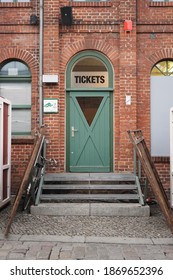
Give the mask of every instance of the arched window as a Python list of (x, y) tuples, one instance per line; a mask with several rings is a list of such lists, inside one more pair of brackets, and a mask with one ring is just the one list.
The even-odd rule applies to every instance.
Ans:
[(82, 51), (72, 58), (68, 65), (67, 71), (66, 74), (66, 89), (68, 90), (72, 90), (82, 88), (86, 88), (87, 90), (100, 89), (104, 90), (105, 89), (113, 89), (113, 73), (111, 64), (107, 61), (106, 57), (105, 57), (98, 52), (94, 51)]
[(30, 0), (0, 0), (0, 3), (5, 3), (12, 2), (16, 3), (14, 2), (30, 2)]
[(81, 59), (77, 61), (72, 69), (71, 75), (71, 79), (72, 83), (71, 82), (71, 87), (82, 88), (93, 88), (100, 87), (98, 88), (108, 87), (108, 72), (106, 67), (100, 59), (93, 57), (87, 57)]
[(153, 0), (153, 2), (173, 2), (173, 0)]
[(162, 60), (155, 64), (151, 71), (151, 103), (150, 107), (151, 113), (151, 152), (152, 156), (170, 156), (170, 134), (169, 130), (170, 122), (170, 108), (173, 107), (173, 61), (169, 60)]
[(27, 135), (31, 134), (31, 74), (29, 69), (27, 65), (20, 61), (9, 61), (5, 64), (0, 67), (0, 96), (1, 96), (11, 101), (12, 107), (12, 135)]
[(151, 74), (153, 76), (173, 76), (173, 61), (169, 60), (163, 60), (165, 61), (161, 61), (156, 64), (152, 69)]

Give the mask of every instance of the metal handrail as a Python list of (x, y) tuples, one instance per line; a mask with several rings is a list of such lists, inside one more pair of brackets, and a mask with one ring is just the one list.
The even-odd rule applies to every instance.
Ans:
[(34, 205), (38, 205), (40, 201), (40, 196), (42, 192), (42, 186), (44, 181), (44, 177), (46, 166), (46, 141), (44, 137), (42, 144), (40, 146), (40, 151), (39, 151), (37, 160), (41, 157), (42, 157), (42, 161), (43, 165), (41, 169), (40, 178), (39, 184)]
[[(134, 160), (133, 162), (134, 176), (139, 178), (140, 181), (141, 178), (141, 162), (137, 155), (136, 150), (137, 149), (133, 148)], [(148, 180), (146, 176), (145, 180), (144, 189), (143, 200), (144, 198), (144, 203), (146, 203), (146, 201), (148, 194)]]
[(134, 162), (133, 160), (134, 166), (133, 165), (134, 172), (134, 176), (139, 176), (137, 177), (141, 178), (141, 163), (138, 157), (137, 158), (137, 154), (135, 148), (133, 149), (134, 157)]

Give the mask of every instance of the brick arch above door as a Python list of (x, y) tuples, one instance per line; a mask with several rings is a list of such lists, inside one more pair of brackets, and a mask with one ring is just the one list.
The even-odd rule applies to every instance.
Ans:
[(116, 50), (115, 46), (110, 46), (112, 45), (108, 44), (102, 40), (89, 39), (88, 37), (88, 39), (84, 39), (79, 41), (77, 41), (72, 44), (68, 46), (65, 46), (62, 50), (62, 54), (64, 55), (61, 55), (62, 61), (61, 59), (62, 67), (64, 67), (65, 68), (68, 62), (74, 54), (75, 54), (81, 51), (88, 50), (93, 50), (101, 52), (108, 57), (112, 64), (116, 64), (119, 57), (118, 47)]

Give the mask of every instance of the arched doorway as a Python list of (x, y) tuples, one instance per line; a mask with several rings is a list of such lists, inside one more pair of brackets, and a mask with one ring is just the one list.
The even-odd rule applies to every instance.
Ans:
[(72, 172), (112, 172), (112, 154), (113, 122), (112, 103), (113, 81), (113, 71), (110, 63), (104, 56), (97, 52), (85, 51), (76, 55), (70, 62), (67, 69), (66, 76), (67, 106), (67, 171)]
[(151, 112), (151, 155), (155, 157), (169, 157), (170, 153), (170, 126), (169, 128), (170, 122), (169, 120), (170, 116), (170, 109), (173, 105), (173, 61), (169, 60), (162, 60), (155, 64), (151, 72), (151, 100), (150, 104), (151, 104), (150, 108)]

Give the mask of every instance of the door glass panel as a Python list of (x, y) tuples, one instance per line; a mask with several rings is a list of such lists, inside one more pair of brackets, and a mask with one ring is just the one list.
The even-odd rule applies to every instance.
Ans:
[(91, 125), (94, 118), (103, 99), (103, 97), (77, 97), (77, 100), (82, 111), (84, 115), (89, 126)]

